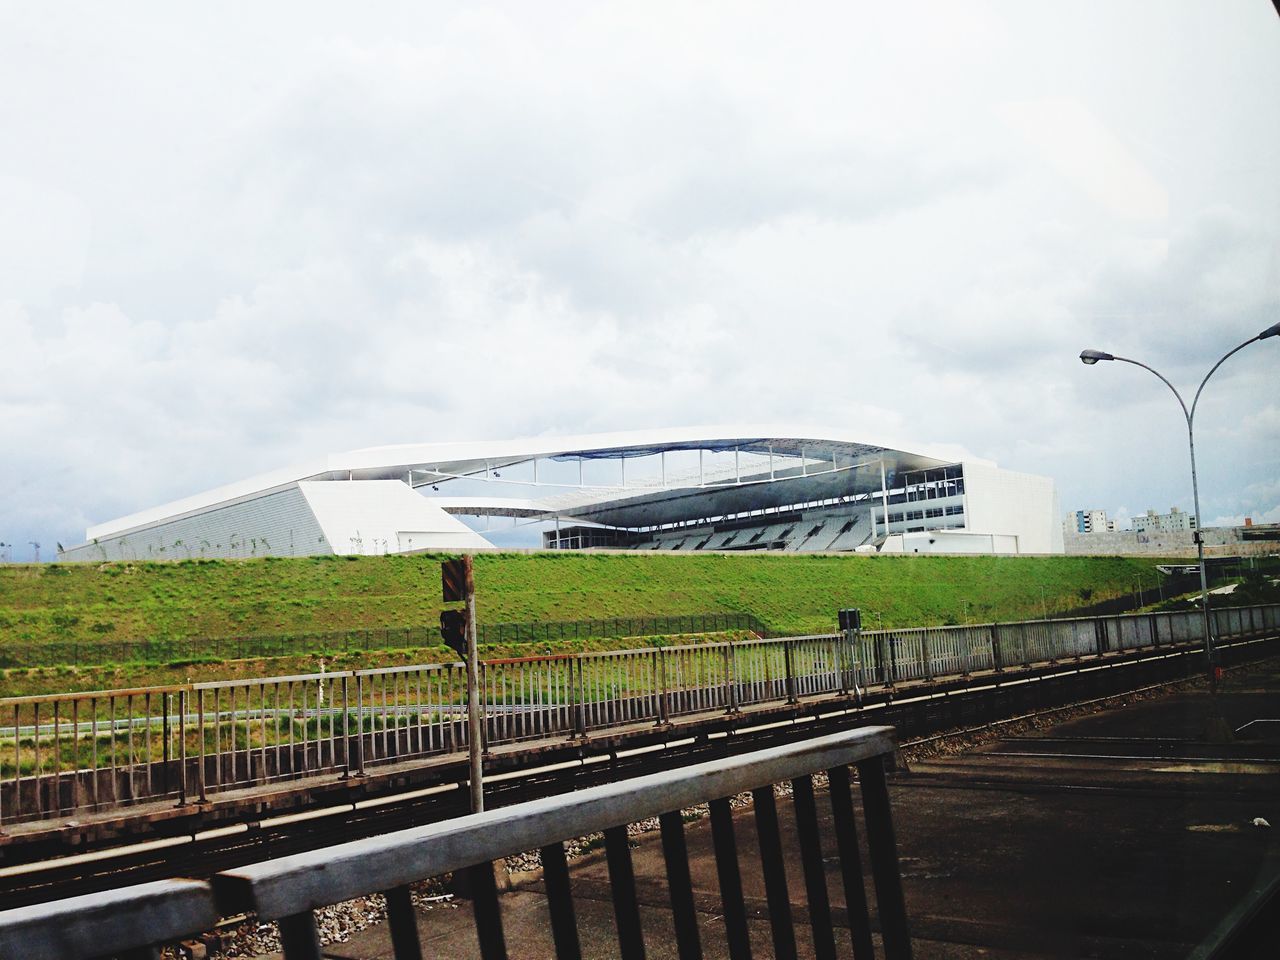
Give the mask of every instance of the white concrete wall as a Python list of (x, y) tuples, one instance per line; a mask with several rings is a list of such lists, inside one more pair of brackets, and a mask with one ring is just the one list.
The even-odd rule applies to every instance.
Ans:
[(335, 553), (373, 555), (414, 550), (443, 550), (486, 549), (492, 546), (487, 540), (398, 480), (302, 481), (299, 486)]
[(972, 532), (1008, 535), (1017, 537), (1017, 553), (1062, 553), (1064, 548), (1063, 532), (1056, 488), (1052, 478), (1000, 469), (987, 464), (964, 462), (967, 529)]
[(980, 533), (968, 531), (939, 530), (892, 535), (887, 539), (881, 553), (930, 554), (939, 555), (1016, 554), (1020, 551), (1017, 535)]
[(300, 556), (332, 553), (333, 549), (297, 485), (289, 488), (121, 534), (100, 537), (97, 542), (74, 547), (64, 552), (60, 558), (69, 561), (135, 560), (175, 560), (191, 558), (245, 558), (257, 556)]
[(414, 550), (448, 550), (485, 549), (491, 546), (485, 539), (398, 480), (375, 481), (305, 481), (283, 490), (113, 536), (65, 551), (59, 558), (68, 561), (135, 560), (177, 560), (191, 558), (243, 558), (266, 556), (399, 553)]
[[(1068, 536), (1065, 543), (1065, 552), (1072, 555), (1146, 555), (1194, 558), (1197, 554), (1192, 531), (1116, 531), (1111, 533)], [(1265, 555), (1280, 553), (1280, 540), (1243, 540), (1239, 528), (1208, 528), (1204, 531), (1205, 551), (1208, 556)]]

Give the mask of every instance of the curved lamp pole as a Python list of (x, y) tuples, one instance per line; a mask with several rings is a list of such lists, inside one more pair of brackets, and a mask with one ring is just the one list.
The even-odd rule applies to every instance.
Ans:
[(1207, 667), (1211, 690), (1216, 693), (1217, 687), (1215, 665), (1216, 656), (1211, 635), (1209, 601), (1195, 458), (1193, 423), (1198, 401), (1207, 382), (1227, 359), (1251, 343), (1280, 335), (1280, 323), (1277, 323), (1234, 348), (1217, 361), (1201, 381), (1189, 409), (1178, 391), (1169, 380), (1153, 368), (1139, 361), (1110, 354), (1102, 351), (1087, 349), (1081, 352), (1080, 359), (1085, 365), (1093, 365), (1100, 361), (1119, 361), (1134, 364), (1151, 372), (1167, 385), (1174, 394), (1182, 409), (1187, 424), (1196, 526), (1194, 537), (1197, 546), (1199, 569), (1202, 591), (1203, 632)]

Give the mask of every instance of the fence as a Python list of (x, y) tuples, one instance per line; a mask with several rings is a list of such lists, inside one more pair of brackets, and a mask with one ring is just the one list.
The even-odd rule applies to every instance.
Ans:
[[(464, 750), (467, 744), (464, 671), (455, 663), (200, 683), (167, 687), (0, 699), (0, 822), (39, 819), (169, 796), (183, 803), (233, 788), (327, 773), (361, 773), (372, 766)], [(483, 732), (487, 745), (553, 738), (579, 738), (596, 730), (632, 724), (663, 724), (682, 716), (822, 695), (854, 694), (875, 687), (1153, 647), (1198, 644), (1203, 634), (1200, 612), (1174, 612), (898, 630), (704, 644), (484, 661), (481, 673)], [(1213, 610), (1214, 634), (1224, 640), (1280, 633), (1280, 605)]]
[[(896, 744), (892, 727), (865, 728), (615, 783), (225, 871), (209, 881), (169, 880), (0, 913), (0, 955), (40, 960), (69, 960), (110, 955), (159, 956), (155, 946), (210, 930), (220, 914), (250, 913), (279, 923), (286, 960), (320, 960), (314, 908), (378, 892), (386, 892), (389, 935), (397, 959), (423, 956), (409, 884), (446, 873), (464, 873), (469, 883), (481, 956), (487, 960), (508, 956), (491, 862), (530, 850), (541, 851), (549, 913), (545, 943), (522, 944), (532, 954), (569, 958), (583, 955), (562, 841), (603, 831), (620, 958), (632, 960), (646, 954), (627, 824), (658, 818), (676, 947), (682, 960), (702, 956), (703, 938), (722, 938), (734, 960), (752, 956), (738, 847), (729, 798), (751, 791), (772, 939), (778, 956), (795, 956), (798, 938), (786, 876), (775, 784), (789, 782), (800, 844), (809, 932), (816, 957), (874, 957), (869, 911), (850, 782), (849, 765), (857, 765), (864, 827), (884, 956), (890, 960), (908, 960), (911, 947), (885, 771)], [(708, 802), (723, 924), (701, 926), (696, 910), (682, 810)], [(827, 775), (835, 858), (824, 861), (813, 775)], [(839, 876), (839, 892), (833, 903), (826, 872)]]
[[(313, 655), (319, 652), (334, 653), (427, 647), (443, 644), (438, 626), (415, 626), (273, 635), (203, 637), (161, 637), (132, 640), (93, 639), (6, 644), (0, 647), (0, 668), (70, 665), (81, 666), (108, 663), (162, 663), (208, 659), (219, 660)], [(479, 624), (479, 639), (482, 644), (678, 635), (743, 630), (767, 637), (767, 629), (756, 616), (744, 613), (705, 613), (685, 615), (622, 617), (575, 620)]]

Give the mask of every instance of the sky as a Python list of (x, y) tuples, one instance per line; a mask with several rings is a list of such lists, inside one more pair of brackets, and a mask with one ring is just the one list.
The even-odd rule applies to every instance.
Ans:
[[(1269, 0), (1155, 2), (537, 3), (24, 4), (0, 1), (0, 543), (15, 562), (83, 541), (86, 526), (314, 456), (362, 446), (758, 421), (824, 424), (927, 444), (955, 444), (1010, 469), (1054, 476), (1064, 510), (1100, 507), (1117, 516), (1192, 505), (1184, 419), (1170, 390), (1138, 366), (1078, 362), (1085, 346), (1144, 361), (1189, 395), (1218, 357), (1280, 319), (1280, 19)], [(1214, 374), (1195, 417), (1205, 522), (1280, 521), (1280, 337), (1247, 346)]]

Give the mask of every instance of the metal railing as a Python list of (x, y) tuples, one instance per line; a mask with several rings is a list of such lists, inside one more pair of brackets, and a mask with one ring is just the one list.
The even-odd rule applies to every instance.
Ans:
[[(468, 742), (463, 664), (431, 664), (137, 689), (0, 699), (0, 823), (36, 820), (155, 799), (202, 800), (224, 790), (321, 774), (360, 775), (371, 767), (465, 750)], [(540, 739), (581, 738), (601, 729), (669, 722), (675, 718), (713, 711), (734, 712), (765, 703), (794, 703), (807, 696), (851, 695), (908, 681), (926, 681), (1139, 649), (1200, 643), (1200, 611), (890, 630), (494, 660), (482, 663), (481, 690), (485, 747)], [(1280, 605), (1214, 609), (1214, 634), (1224, 640), (1280, 634)]]
[[(319, 960), (321, 955), (314, 909), (378, 892), (386, 894), (389, 934), (396, 958), (422, 956), (410, 883), (451, 873), (467, 877), (481, 955), (487, 960), (508, 956), (492, 863), (510, 856), (538, 849), (544, 870), (551, 948), (559, 959), (582, 956), (563, 841), (603, 831), (620, 958), (644, 957), (644, 934), (626, 825), (658, 817), (677, 951), (682, 960), (702, 956), (703, 937), (723, 937), (734, 960), (750, 957), (748, 915), (730, 798), (751, 791), (771, 935), (777, 956), (795, 956), (798, 935), (786, 876), (775, 784), (789, 783), (799, 846), (809, 933), (798, 932), (820, 959), (850, 952), (859, 960), (874, 957), (871, 925), (848, 767), (856, 765), (883, 955), (891, 960), (909, 960), (911, 946), (884, 767), (897, 744), (892, 727), (868, 727), (324, 848), (220, 873), (209, 882), (165, 881), (0, 913), (0, 956), (40, 960), (74, 960), (104, 956), (156, 957), (159, 946), (211, 929), (220, 914), (249, 913), (278, 922), (286, 960)], [(720, 901), (716, 931), (701, 923), (694, 897), (682, 811), (708, 802)], [(833, 837), (821, 837), (814, 774), (826, 774)], [(828, 863), (836, 863), (839, 892), (834, 898), (827, 882)]]

